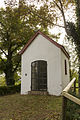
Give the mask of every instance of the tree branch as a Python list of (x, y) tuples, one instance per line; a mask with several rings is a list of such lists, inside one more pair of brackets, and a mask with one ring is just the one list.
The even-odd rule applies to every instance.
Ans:
[(35, 12), (34, 12), (28, 8), (29, 13), (31, 13), (31, 12), (35, 15), (39, 17), (41, 19), (48, 22), (49, 23), (55, 26), (56, 26), (60, 27), (65, 28), (64, 26), (58, 25), (52, 22), (47, 19), (42, 17), (38, 14)]
[(7, 55), (1, 47), (0, 48), (0, 49), (5, 55), (7, 58)]
[[(62, 10), (59, 5), (58, 5), (56, 1), (53, 1), (54, 3), (60, 11)], [(59, 0), (59, 2), (60, 2), (60, 1)]]
[(64, 23), (64, 27), (67, 34), (67, 26), (66, 22), (67, 24), (65, 17), (64, 10), (63, 9), (63, 5), (61, 1), (62, 0), (59, 0), (60, 6), (54, 1), (53, 1), (58, 8), (61, 12), (63, 19)]
[(0, 55), (0, 59), (1, 59), (3, 63), (5, 63), (1, 56)]

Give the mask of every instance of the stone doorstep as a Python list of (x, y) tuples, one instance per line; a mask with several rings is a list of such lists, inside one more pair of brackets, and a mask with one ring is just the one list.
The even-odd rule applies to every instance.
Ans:
[(48, 92), (46, 91), (28, 91), (28, 94), (35, 95), (48, 95)]

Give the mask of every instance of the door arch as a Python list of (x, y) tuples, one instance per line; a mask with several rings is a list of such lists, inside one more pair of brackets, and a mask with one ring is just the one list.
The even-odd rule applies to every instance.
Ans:
[(41, 60), (37, 60), (39, 61), (35, 61), (31, 63), (31, 90), (34, 91), (47, 91), (47, 61)]

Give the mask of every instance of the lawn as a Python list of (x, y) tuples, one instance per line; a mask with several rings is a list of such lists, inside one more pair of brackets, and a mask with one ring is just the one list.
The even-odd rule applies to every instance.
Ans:
[(26, 95), (22, 96), (19, 94), (15, 94), (13, 95), (9, 95), (1, 97), (0, 98), (0, 120), (61, 120), (61, 113), (62, 103), (62, 99), (61, 97), (49, 96), (30, 95)]

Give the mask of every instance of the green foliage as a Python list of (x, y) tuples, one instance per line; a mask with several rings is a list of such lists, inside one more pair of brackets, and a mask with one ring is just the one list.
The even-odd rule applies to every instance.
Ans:
[(71, 42), (75, 44), (75, 49), (77, 53), (78, 59), (79, 61), (80, 53), (79, 55), (80, 49), (79, 45), (80, 43), (80, 30), (77, 28), (80, 26), (77, 26), (73, 23), (71, 22), (66, 23), (68, 24), (67, 33), (69, 35), (70, 39), (69, 40), (73, 41)]
[(79, 120), (80, 118), (80, 106), (69, 100), (67, 100), (67, 109), (66, 116), (66, 120)]
[(4, 76), (0, 76), (0, 86), (6, 86), (5, 76), (4, 78)]
[(10, 86), (1, 86), (0, 89), (0, 96), (12, 94), (21, 92), (20, 91), (21, 85), (19, 84), (20, 85)]
[[(6, 81), (7, 85), (11, 85), (12, 83), (12, 86), (15, 82), (14, 79), (14, 75), (17, 70), (19, 70), (20, 62), (20, 55), (18, 54), (20, 47), (22, 47), (24, 45), (24, 41), (28, 42), (26, 41), (28, 40), (24, 40), (26, 39), (25, 36), (27, 34), (26, 30), (27, 32), (25, 25), (27, 25), (23, 23), (18, 14), (18, 8), (16, 8), (12, 9), (11, 7), (7, 6), (6, 9), (0, 9), (0, 36), (1, 36), (0, 39), (0, 70), (4, 72), (5, 74)], [(23, 30), (25, 27), (25, 29), (23, 34)]]
[(71, 73), (70, 78), (71, 81), (73, 78), (76, 78), (76, 82), (78, 82), (78, 75), (77, 70), (76, 72), (73, 68), (73, 70), (70, 70), (70, 75)]
[(18, 83), (20, 82), (21, 76), (20, 77), (19, 73), (15, 73), (14, 75), (15, 83), (19, 84)]
[[(79, 4), (80, 6), (80, 0), (75, 0), (75, 4), (76, 8), (75, 10), (76, 16), (76, 23), (71, 22), (67, 22), (67, 35), (71, 38), (69, 40), (73, 41), (71, 42), (75, 44), (75, 49), (77, 53), (78, 59), (78, 63), (80, 64), (79, 59), (80, 61), (80, 9)], [(79, 66), (80, 66), (80, 65), (79, 65)]]
[[(67, 102), (66, 115), (66, 120), (79, 120), (80, 118), (80, 105), (77, 104), (73, 102), (68, 99), (67, 98)], [(69, 93), (74, 96), (78, 98), (80, 98), (80, 95), (78, 95), (70, 91)]]
[(71, 22), (67, 22), (67, 33), (70, 38), (71, 41), (73, 41), (71, 42), (75, 44), (75, 49), (77, 54), (78, 60), (78, 69), (79, 67), (78, 71), (79, 70), (78, 72), (79, 76), (78, 74), (79, 78), (78, 76), (79, 80), (78, 82), (79, 84), (79, 88), (80, 86), (80, 0), (75, 0), (75, 2), (76, 10), (75, 8), (76, 13), (75, 11), (76, 15), (76, 23)]
[[(21, 79), (20, 81), (21, 78), (19, 74), (15, 73), (14, 76), (15, 81), (15, 85), (17, 85), (21, 84)], [(6, 86), (6, 82), (5, 77), (3, 74), (1, 77), (0, 75), (0, 86)]]

